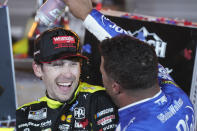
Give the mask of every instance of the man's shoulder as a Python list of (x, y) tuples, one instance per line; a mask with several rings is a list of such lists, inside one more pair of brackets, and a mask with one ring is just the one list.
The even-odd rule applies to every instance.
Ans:
[(94, 93), (101, 92), (105, 91), (105, 88), (101, 86), (96, 85), (92, 85), (85, 82), (80, 82), (79, 88), (80, 90), (80, 92), (85, 92)]
[(23, 110), (28, 110), (29, 108), (36, 107), (40, 107), (40, 105), (44, 105), (42, 104), (46, 102), (45, 98), (46, 98), (46, 96), (39, 99), (31, 102), (29, 102), (28, 103), (21, 105), (23, 106), (18, 107), (16, 111)]
[(165, 81), (164, 80), (165, 84), (161, 86), (161, 89), (165, 94), (166, 95), (170, 96), (172, 99), (180, 98), (184, 100), (185, 102), (188, 101), (190, 102), (189, 96), (182, 90), (184, 89), (182, 89), (177, 85), (170, 81)]
[(90, 94), (87, 96), (89, 96), (91, 100), (99, 102), (99, 101), (101, 102), (108, 103), (112, 103), (112, 101), (110, 97), (106, 92), (106, 89), (105, 88), (101, 86), (97, 86), (93, 85), (83, 82), (81, 82), (80, 85), (80, 91), (79, 89), (80, 94)]

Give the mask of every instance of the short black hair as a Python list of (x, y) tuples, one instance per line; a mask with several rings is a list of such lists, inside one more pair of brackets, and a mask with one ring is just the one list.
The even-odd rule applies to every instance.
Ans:
[(131, 36), (125, 35), (120, 35), (113, 38), (110, 38), (105, 40), (100, 43), (100, 52), (104, 59), (104, 69), (107, 74), (107, 75), (120, 84), (123, 88), (128, 89), (134, 90), (151, 88), (153, 86), (157, 83), (158, 65), (158, 61), (154, 48), (149, 45), (146, 43), (135, 38)]

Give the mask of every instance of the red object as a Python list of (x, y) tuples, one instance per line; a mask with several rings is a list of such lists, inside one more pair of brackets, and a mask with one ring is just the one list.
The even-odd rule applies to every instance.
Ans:
[(25, 53), (23, 54), (16, 54), (15, 53), (14, 58), (23, 59), (28, 57), (29, 56)]
[(96, 6), (96, 8), (97, 10), (101, 10), (102, 8), (102, 3), (98, 3)]
[(135, 15), (131, 17), (134, 19), (138, 19), (138, 16)]
[(165, 18), (163, 17), (159, 17), (161, 18), (157, 18), (156, 21), (161, 23), (165, 23)]
[(128, 12), (127, 14), (126, 12), (125, 16), (129, 16)]
[(184, 23), (184, 25), (192, 25), (192, 22), (186, 20)]
[(88, 124), (89, 123), (87, 118), (85, 119), (81, 122), (80, 121), (80, 125), (81, 123), (84, 129)]
[(57, 37), (53, 37), (53, 44), (67, 43), (75, 43), (75, 38), (72, 36), (59, 36)]
[(190, 49), (186, 49), (185, 47), (184, 52), (184, 56), (187, 60), (191, 60), (192, 56), (191, 57), (192, 50)]

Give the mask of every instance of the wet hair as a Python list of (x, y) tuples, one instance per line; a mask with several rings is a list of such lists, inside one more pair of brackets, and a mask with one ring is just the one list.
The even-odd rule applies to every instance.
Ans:
[(152, 47), (146, 43), (135, 38), (127, 35), (120, 35), (113, 38), (104, 40), (100, 44), (100, 52), (104, 59), (104, 69), (107, 75), (122, 86), (123, 88), (128, 89), (134, 90), (151, 88), (153, 86), (157, 83), (158, 66), (158, 62), (156, 54), (153, 47)]

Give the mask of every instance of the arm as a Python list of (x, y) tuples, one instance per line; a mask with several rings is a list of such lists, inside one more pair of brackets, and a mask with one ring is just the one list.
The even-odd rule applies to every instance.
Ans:
[(170, 85), (174, 84), (173, 85), (177, 87), (178, 87), (178, 86), (173, 79), (169, 74), (167, 70), (160, 64), (158, 64), (158, 79), (159, 85), (162, 87), (166, 87), (164, 86), (169, 84)]
[[(93, 9), (89, 15), (88, 15), (84, 21), (84, 26), (101, 41), (108, 37), (109, 38), (111, 38), (120, 34), (126, 34), (128, 35), (127, 31), (117, 25), (111, 21), (98, 11), (94, 9)], [(158, 64), (158, 81), (160, 86), (162, 87), (167, 84), (172, 84), (178, 87), (172, 78), (168, 73), (166, 69), (160, 64)]]
[(107, 95), (105, 91), (99, 91), (95, 93), (94, 93), (91, 98), (90, 114), (91, 114), (90, 118), (92, 125), (92, 129), (95, 131), (101, 131), (99, 130), (106, 131), (113, 131), (115, 130), (118, 123), (118, 110), (116, 106), (115, 106), (111, 100), (111, 98)]
[(106, 38), (110, 38), (120, 34), (127, 34), (127, 32), (125, 30), (118, 26), (107, 18), (101, 13), (98, 11), (94, 9), (93, 9), (92, 5), (91, 0), (64, 0), (64, 1), (69, 7), (70, 12), (76, 17), (84, 21), (84, 24), (85, 28), (95, 35), (100, 41), (104, 40)]
[[(103, 14), (96, 10), (92, 8), (91, 4), (91, 0), (64, 0), (69, 7), (70, 10), (74, 16), (84, 21), (84, 23), (83, 23), (86, 29), (92, 33), (97, 39), (101, 41), (107, 38), (111, 38), (120, 34), (128, 34), (127, 31), (117, 25), (104, 16)], [(160, 86), (162, 86), (164, 82), (162, 81), (172, 81), (170, 82), (174, 84), (174, 82), (172, 78), (170, 77), (165, 68), (163, 68), (163, 66), (159, 64), (158, 67), (159, 72), (158, 75), (159, 82)]]
[(98, 11), (94, 9), (90, 12), (90, 13), (86, 18), (83, 23), (87, 30), (88, 30), (93, 34), (101, 41), (107, 38), (111, 38), (120, 34), (128, 34), (127, 31), (126, 31), (111, 21), (101, 13)]

